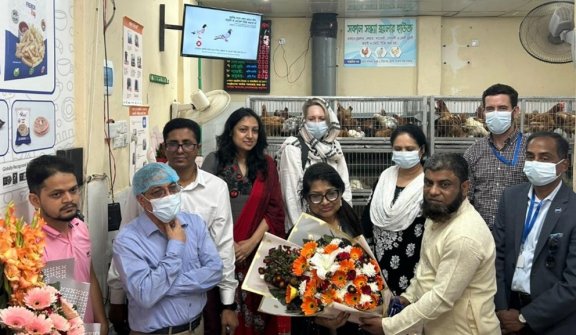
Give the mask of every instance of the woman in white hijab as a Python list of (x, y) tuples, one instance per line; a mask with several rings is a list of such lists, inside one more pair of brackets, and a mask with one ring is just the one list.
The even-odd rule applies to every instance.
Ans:
[(393, 150), (392, 159), (395, 164), (382, 172), (375, 187), (370, 201), (364, 211), (362, 219), (364, 234), (371, 243), (388, 285), (395, 295), (399, 295), (404, 292), (414, 274), (415, 267), (419, 259), (425, 219), (422, 215), (421, 207), (423, 200), (423, 186), (424, 176), (422, 162), (428, 147), (425, 135), (419, 127), (414, 125), (405, 125), (395, 129), (390, 138)]
[(323, 162), (327, 163), (336, 169), (345, 184), (345, 190), (341, 198), (352, 204), (352, 196), (347, 165), (339, 143), (336, 139), (340, 131), (340, 126), (336, 115), (323, 98), (313, 98), (307, 100), (302, 107), (303, 113), (303, 121), (297, 136), (288, 137), (282, 145), (277, 154), (281, 188), (285, 207), (285, 230), (289, 231), (303, 212), (299, 196), (302, 186), (302, 179), (305, 169), (314, 163)]

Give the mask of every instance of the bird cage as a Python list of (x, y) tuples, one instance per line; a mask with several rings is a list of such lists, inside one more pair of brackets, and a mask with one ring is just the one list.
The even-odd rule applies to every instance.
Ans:
[(576, 126), (576, 99), (567, 97), (528, 97), (521, 99), (519, 103), (521, 109), (522, 119), (521, 128), (524, 133), (528, 134), (539, 131), (553, 131), (562, 135), (569, 140), (573, 140)]
[(485, 125), (481, 111), (482, 99), (477, 97), (447, 97), (435, 96), (430, 98), (431, 113), (430, 114), (429, 129), (431, 149), (432, 153), (437, 152), (450, 152), (463, 153), (468, 147), (474, 143), (477, 137), (484, 137), (489, 133)]
[(387, 138), (398, 125), (413, 124), (420, 126), (426, 132), (428, 119), (426, 117), (428, 107), (426, 97), (415, 97), (335, 97), (336, 111), (342, 128), (341, 137), (352, 137), (356, 138), (369, 137), (382, 137)]

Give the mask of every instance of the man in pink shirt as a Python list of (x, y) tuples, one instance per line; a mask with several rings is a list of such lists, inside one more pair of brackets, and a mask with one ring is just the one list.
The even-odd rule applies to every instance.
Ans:
[(43, 260), (47, 261), (73, 258), (75, 262), (74, 277), (77, 281), (90, 283), (90, 292), (89, 301), (84, 318), (84, 323), (92, 323), (96, 322), (101, 324), (101, 334), (108, 334), (108, 323), (105, 315), (101, 290), (91, 262), (91, 246), (88, 228), (84, 222), (77, 218), (78, 205), (80, 198), (80, 192), (72, 163), (61, 157), (45, 155), (33, 159), (28, 165), (26, 172), (29, 191), (29, 200), (34, 207), (40, 209), (40, 213), (47, 224), (44, 228), (46, 245)]

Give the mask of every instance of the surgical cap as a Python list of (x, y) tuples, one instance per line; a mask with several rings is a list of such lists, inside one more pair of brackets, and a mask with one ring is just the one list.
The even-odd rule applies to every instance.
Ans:
[(162, 185), (174, 183), (179, 181), (179, 177), (175, 170), (168, 165), (163, 163), (150, 163), (145, 165), (134, 174), (132, 182), (132, 188), (134, 195), (142, 194), (152, 187)]

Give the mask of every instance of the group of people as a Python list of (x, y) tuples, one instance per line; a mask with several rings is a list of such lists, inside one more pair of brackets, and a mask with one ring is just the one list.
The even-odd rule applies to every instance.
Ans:
[[(277, 334), (291, 324), (293, 334), (567, 334), (576, 327), (576, 195), (561, 177), (569, 168), (567, 141), (558, 134), (545, 132), (524, 136), (513, 122), (519, 112), (517, 92), (510, 86), (498, 84), (489, 87), (482, 96), (484, 115), (490, 135), (475, 142), (464, 154), (430, 154), (426, 137), (419, 126), (407, 125), (396, 128), (390, 136), (394, 165), (383, 171), (373, 189), (372, 196), (360, 219), (352, 208), (348, 168), (337, 138), (340, 128), (336, 115), (322, 98), (309, 99), (303, 106), (303, 123), (297, 136), (287, 138), (274, 159), (266, 153), (267, 141), (261, 118), (248, 107), (232, 112), (217, 139), (217, 150), (207, 155), (201, 167), (195, 164), (201, 146), (201, 127), (193, 120), (177, 118), (166, 123), (163, 132), (165, 153), (169, 163), (149, 163), (134, 174), (131, 189), (142, 210), (140, 215), (122, 228), (113, 244), (113, 259), (108, 278), (110, 290), (110, 320), (118, 333), (137, 334)], [(353, 237), (364, 233), (369, 241), (389, 287), (403, 308), (394, 316), (361, 318), (360, 325), (347, 322), (349, 314), (341, 313), (335, 317), (293, 318), (278, 317), (258, 312), (260, 297), (240, 289), (259, 243), (267, 232), (284, 238), (304, 211)], [(68, 162), (56, 156), (41, 156), (30, 163), (27, 171), (31, 202), (46, 219), (46, 259), (79, 257), (75, 268), (77, 280), (91, 282), (91, 308), (84, 318), (101, 323), (103, 333), (108, 329), (97, 281), (91, 266), (86, 224), (77, 218), (79, 195), (76, 180)]]

